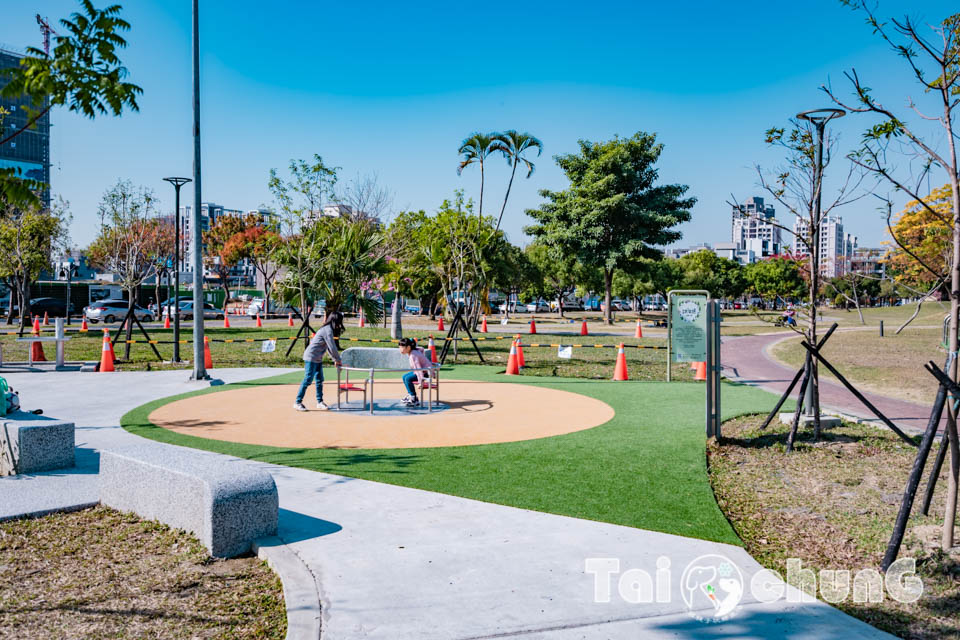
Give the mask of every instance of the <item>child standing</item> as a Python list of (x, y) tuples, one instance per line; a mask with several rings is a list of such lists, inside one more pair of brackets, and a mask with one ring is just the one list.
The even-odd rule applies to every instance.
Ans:
[(315, 379), (316, 387), (317, 409), (326, 411), (330, 408), (323, 402), (323, 378), (322, 363), (323, 355), (328, 352), (338, 368), (341, 364), (340, 355), (336, 345), (335, 338), (340, 336), (344, 330), (343, 321), (343, 314), (339, 311), (333, 311), (328, 314), (322, 326), (317, 331), (304, 352), (303, 357), (305, 364), (305, 374), (294, 403), (293, 408), (298, 411), (308, 411), (302, 402), (308, 387)]

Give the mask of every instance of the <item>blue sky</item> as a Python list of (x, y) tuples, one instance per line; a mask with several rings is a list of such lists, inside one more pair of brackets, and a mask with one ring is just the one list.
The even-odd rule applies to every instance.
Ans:
[[(698, 201), (681, 243), (729, 241), (729, 199), (760, 195), (754, 164), (774, 168), (780, 156), (763, 143), (763, 132), (799, 111), (829, 105), (818, 87), (826, 81), (845, 89), (844, 71), (854, 66), (879, 96), (898, 108), (909, 93), (923, 101), (902, 65), (856, 15), (836, 1), (723, 3), (695, 1), (680, 3), (616, 2), (357, 3), (202, 1), (203, 199), (244, 210), (272, 202), (266, 184), (269, 169), (318, 152), (345, 177), (374, 172), (394, 194), (394, 207), (433, 210), (458, 187), (477, 199), (480, 174), (470, 169), (456, 176), (458, 142), (473, 131), (516, 129), (536, 134), (546, 146), (531, 180), (517, 179), (503, 224), (513, 241), (523, 243), (524, 210), (539, 204), (538, 188), (562, 189), (567, 183), (551, 157), (574, 151), (580, 138), (598, 140), (641, 131), (656, 132), (665, 146), (660, 173), (662, 181), (687, 184)], [(87, 120), (60, 110), (52, 116), (52, 190), (70, 201), (74, 215), (73, 240), (81, 246), (93, 239), (99, 196), (120, 177), (151, 187), (172, 210), (172, 188), (161, 180), (166, 175), (192, 175), (190, 0), (137, 0), (125, 2), (124, 16), (134, 25), (123, 57), (132, 81), (144, 88), (138, 113)], [(17, 49), (41, 43), (35, 13), (59, 19), (77, 8), (74, 0), (38, 0), (4, 4), (0, 46)], [(877, 245), (885, 236), (876, 198), (867, 198), (837, 211), (862, 245)], [(878, 14), (939, 21), (952, 10), (944, 0), (915, 2), (881, 0)], [(486, 211), (499, 210), (508, 176), (506, 163), (492, 158), (487, 175)], [(854, 145), (868, 120), (850, 115), (837, 123), (843, 149)], [(189, 203), (194, 195), (188, 185), (182, 194)]]

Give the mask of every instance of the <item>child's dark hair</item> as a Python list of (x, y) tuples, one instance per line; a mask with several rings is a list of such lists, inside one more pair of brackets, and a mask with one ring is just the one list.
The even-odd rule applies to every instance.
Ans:
[(404, 347), (410, 347), (416, 349), (417, 345), (415, 338), (405, 337), (399, 340), (399, 346)]

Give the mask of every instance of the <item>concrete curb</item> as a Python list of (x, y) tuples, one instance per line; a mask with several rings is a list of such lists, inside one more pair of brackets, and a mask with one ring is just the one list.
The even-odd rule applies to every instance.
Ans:
[(321, 636), (321, 613), (319, 592), (313, 575), (301, 558), (277, 536), (259, 538), (253, 544), (253, 551), (273, 569), (281, 578), (287, 614), (287, 629), (286, 640), (319, 640)]

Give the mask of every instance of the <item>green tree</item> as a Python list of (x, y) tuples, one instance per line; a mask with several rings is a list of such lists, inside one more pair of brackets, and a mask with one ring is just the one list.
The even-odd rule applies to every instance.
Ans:
[(243, 259), (247, 256), (247, 242), (245, 236), (246, 231), (257, 226), (259, 222), (258, 216), (254, 215), (241, 216), (235, 215), (220, 215), (203, 234), (204, 263), (206, 268), (217, 276), (221, 288), (224, 292), (224, 311), (225, 315), (230, 300), (229, 285), (229, 276), (232, 269)]
[(527, 170), (526, 176), (528, 180), (535, 171), (535, 164), (524, 155), (536, 148), (538, 158), (542, 152), (542, 142), (534, 136), (528, 133), (519, 133), (513, 129), (504, 132), (494, 134), (491, 152), (497, 152), (503, 155), (511, 167), (511, 175), (507, 187), (504, 200), (497, 223), (496, 230), (500, 228), (518, 165), (522, 163)]
[(803, 297), (806, 285), (796, 260), (783, 257), (776, 257), (756, 262), (746, 267), (745, 274), (750, 289), (758, 296), (766, 301), (771, 301), (775, 309), (778, 301)]
[(578, 284), (586, 279), (580, 264), (573, 255), (564, 256), (559, 249), (539, 242), (533, 242), (525, 250), (526, 255), (539, 274), (541, 285), (537, 295), (556, 301), (558, 315), (563, 318), (563, 299), (575, 291)]
[(720, 257), (710, 250), (701, 250), (684, 255), (677, 261), (684, 273), (684, 287), (694, 289), (704, 289), (711, 292), (711, 296), (725, 298), (737, 298), (746, 290), (748, 283), (743, 267), (736, 261)]
[(422, 315), (426, 312), (432, 316), (441, 290), (440, 279), (430, 263), (425, 249), (430, 243), (429, 235), (431, 227), (430, 218), (424, 210), (402, 212), (393, 218), (385, 233), (386, 254), (389, 265), (392, 281), (403, 295), (418, 298)]
[(689, 188), (684, 185), (657, 185), (658, 171), (655, 166), (664, 148), (653, 134), (639, 132), (628, 138), (620, 138), (598, 143), (581, 140), (579, 153), (555, 157), (570, 182), (570, 187), (563, 191), (541, 190), (540, 195), (549, 201), (526, 213), (539, 223), (526, 229), (528, 233), (564, 249), (585, 264), (598, 266), (603, 272), (605, 296), (605, 321), (612, 324), (611, 309), (613, 273), (642, 257), (654, 258), (660, 254), (655, 248), (679, 240), (681, 235), (676, 226), (691, 219), (689, 209), (696, 202), (695, 198), (682, 198)]
[[(26, 98), (35, 106), (28, 109), (28, 120), (24, 126), (6, 135), (0, 134), (0, 147), (32, 127), (55, 106), (66, 106), (68, 110), (92, 118), (99, 114), (121, 115), (124, 109), (138, 110), (137, 98), (142, 92), (141, 88), (126, 81), (127, 73), (117, 54), (117, 50), (126, 47), (126, 41), (120, 34), (130, 29), (130, 24), (120, 17), (121, 5), (115, 4), (98, 10), (90, 0), (80, 0), (81, 10), (60, 21), (60, 31), (51, 55), (33, 47), (29, 48), (19, 67), (0, 71), (8, 80), (0, 95), (9, 98)], [(23, 179), (15, 169), (0, 168), (0, 201), (22, 206), (37, 204), (38, 184)]]
[(461, 142), (458, 152), (462, 157), (457, 170), (459, 176), (465, 168), (473, 164), (478, 164), (480, 169), (481, 177), (478, 218), (483, 216), (483, 209), (484, 183), (485, 182), (484, 163), (489, 154), (493, 151), (494, 134), (486, 134), (475, 132)]

